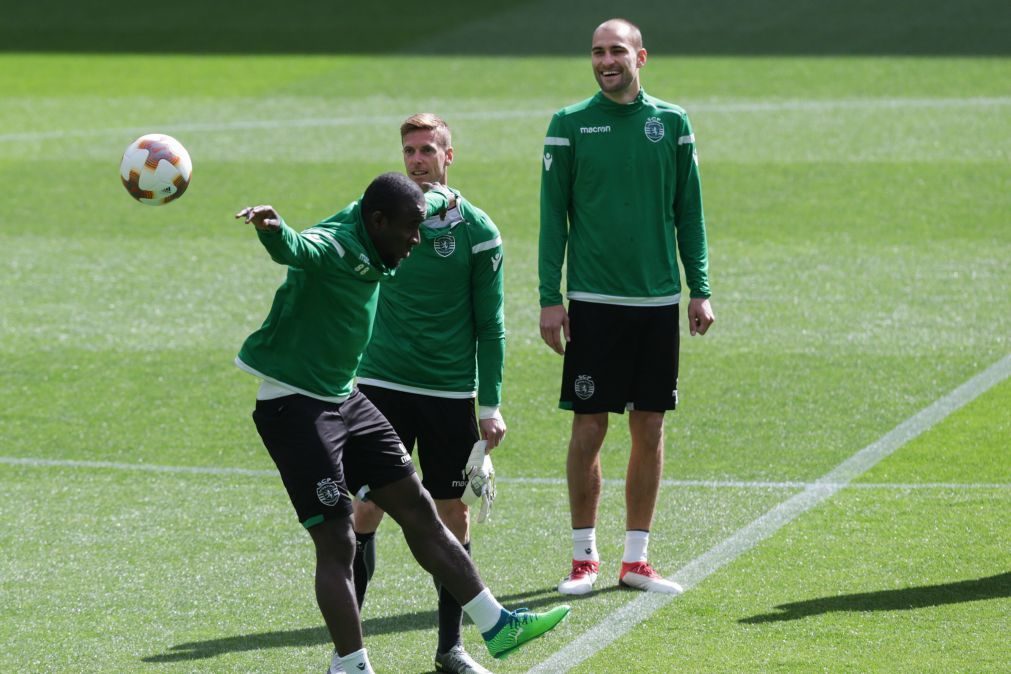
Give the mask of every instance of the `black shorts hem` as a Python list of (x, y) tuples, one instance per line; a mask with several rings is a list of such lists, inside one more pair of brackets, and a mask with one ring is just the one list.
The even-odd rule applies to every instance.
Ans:
[(322, 512), (313, 515), (304, 520), (300, 520), (300, 524), (307, 530), (329, 521), (346, 519), (353, 516), (353, 507), (346, 508), (335, 508)]
[(371, 480), (361, 485), (356, 492), (360, 492), (362, 487), (368, 487), (368, 490), (378, 489), (385, 487), (416, 474), (416, 470), (413, 461), (404, 465), (404, 470), (400, 471), (387, 470), (385, 474), (378, 480)]
[(458, 498), (465, 492), (466, 482), (463, 472), (475, 442), (479, 441), (480, 433), (475, 413), (473, 398), (447, 398), (365, 384), (358, 388), (388, 420), (410, 454), (416, 447), (423, 485), (434, 499), (447, 500)]

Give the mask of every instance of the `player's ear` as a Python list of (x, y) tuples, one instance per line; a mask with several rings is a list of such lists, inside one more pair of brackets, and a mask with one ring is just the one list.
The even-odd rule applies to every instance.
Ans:
[(366, 228), (370, 231), (379, 231), (385, 227), (387, 219), (383, 212), (377, 209), (370, 214), (368, 222), (366, 222)]
[(645, 66), (647, 59), (647, 50), (643, 48), (637, 51), (637, 65), (640, 69)]
[(446, 149), (446, 165), (448, 166), (452, 164), (454, 156), (453, 147), (451, 146)]

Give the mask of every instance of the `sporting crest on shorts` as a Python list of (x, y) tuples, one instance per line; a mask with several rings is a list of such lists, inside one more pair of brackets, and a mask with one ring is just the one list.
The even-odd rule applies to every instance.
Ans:
[(644, 127), (644, 133), (649, 140), (655, 143), (660, 141), (665, 136), (665, 128), (662, 120), (658, 117), (651, 117), (646, 120)]
[(328, 477), (317, 483), (316, 493), (321, 503), (327, 506), (334, 506), (339, 502), (341, 493), (339, 486), (333, 479)]
[(441, 257), (448, 257), (454, 253), (456, 246), (455, 237), (447, 234), (438, 237), (434, 239), (433, 244), (435, 252)]
[(586, 400), (593, 396), (595, 392), (595, 383), (591, 376), (587, 375), (578, 375), (574, 383), (574, 391), (577, 397), (582, 400)]

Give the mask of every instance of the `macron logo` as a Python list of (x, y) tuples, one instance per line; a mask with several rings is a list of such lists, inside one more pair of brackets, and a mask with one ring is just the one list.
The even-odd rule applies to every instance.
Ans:
[(580, 127), (580, 134), (586, 134), (611, 133), (611, 128), (609, 124), (604, 126)]
[(546, 152), (543, 157), (545, 169), (546, 171), (550, 171), (553, 160), (552, 154)]

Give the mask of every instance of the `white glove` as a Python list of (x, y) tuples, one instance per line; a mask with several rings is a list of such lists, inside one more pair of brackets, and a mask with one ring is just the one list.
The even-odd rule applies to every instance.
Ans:
[(492, 505), (495, 498), (495, 474), (490, 455), (486, 454), (487, 441), (479, 440), (474, 445), (463, 471), (467, 484), (460, 500), (470, 508), (480, 501), (481, 505), (475, 519), (478, 523), (482, 523), (489, 519)]

